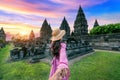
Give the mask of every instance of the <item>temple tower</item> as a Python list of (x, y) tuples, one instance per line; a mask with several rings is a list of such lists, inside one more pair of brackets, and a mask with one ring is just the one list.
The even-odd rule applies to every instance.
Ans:
[(76, 19), (74, 23), (74, 34), (77, 36), (83, 35), (87, 35), (88, 33), (88, 26), (86, 18), (81, 6), (80, 6), (77, 14)]
[(52, 31), (50, 24), (48, 26), (48, 23), (46, 19), (45, 19), (42, 25), (40, 32), (40, 39), (44, 42), (48, 42), (49, 41), (51, 37)]
[(3, 26), (0, 30), (0, 40), (6, 41), (6, 35), (4, 31)]
[(35, 40), (35, 35), (32, 29), (31, 32), (29, 36), (29, 40), (31, 41)]
[(94, 24), (93, 28), (99, 26), (97, 19), (96, 18)]
[(70, 37), (70, 28), (68, 23), (65, 17), (64, 18), (62, 21), (60, 28), (61, 30), (65, 30), (66, 32), (65, 36), (62, 38), (68, 39), (66, 38)]

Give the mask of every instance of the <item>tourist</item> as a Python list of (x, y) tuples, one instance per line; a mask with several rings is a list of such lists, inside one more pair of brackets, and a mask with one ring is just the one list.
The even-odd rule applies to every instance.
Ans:
[(52, 40), (51, 45), (51, 50), (53, 57), (51, 66), (51, 70), (50, 73), (49, 78), (51, 78), (55, 75), (56, 71), (62, 70), (60, 76), (59, 74), (57, 78), (60, 77), (58, 78), (62, 77), (62, 79), (60, 80), (68, 80), (70, 74), (68, 65), (68, 61), (66, 53), (66, 43), (61, 41), (63, 40), (62, 39), (65, 34), (65, 31), (63, 30), (57, 29), (52, 32), (52, 35), (51, 42)]

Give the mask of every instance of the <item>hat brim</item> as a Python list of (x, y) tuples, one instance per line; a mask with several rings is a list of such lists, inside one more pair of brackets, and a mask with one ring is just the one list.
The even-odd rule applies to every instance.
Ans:
[(65, 34), (66, 33), (65, 30), (61, 30), (59, 34), (57, 36), (53, 36), (51, 39), (51, 41), (56, 41), (62, 39), (62, 38)]

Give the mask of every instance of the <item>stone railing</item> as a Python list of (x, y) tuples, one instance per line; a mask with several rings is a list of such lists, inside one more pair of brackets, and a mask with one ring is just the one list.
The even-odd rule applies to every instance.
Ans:
[(32, 57), (36, 57), (43, 58), (44, 57), (43, 54), (44, 56), (45, 47), (41, 48), (43, 47), (30, 47), (28, 48), (24, 47), (20, 47), (18, 48), (14, 48), (14, 49), (10, 51), (10, 56), (12, 60), (24, 59)]
[[(37, 47), (39, 46), (34, 47), (30, 47), (28, 48), (24, 47), (20, 48), (14, 48), (14, 49), (10, 51), (10, 55), (11, 59), (15, 60), (19, 60), (29, 58), (31, 58), (31, 61), (34, 62), (34, 60), (38, 60), (43, 58), (47, 58), (50, 59), (52, 55), (51, 54), (50, 48), (50, 44), (46, 44), (45, 47), (41, 48), (43, 47)], [(79, 43), (81, 42), (77, 43), (73, 42), (72, 43), (68, 43), (66, 48), (68, 59), (70, 59), (83, 55), (93, 51), (92, 47), (88, 44), (84, 43)]]

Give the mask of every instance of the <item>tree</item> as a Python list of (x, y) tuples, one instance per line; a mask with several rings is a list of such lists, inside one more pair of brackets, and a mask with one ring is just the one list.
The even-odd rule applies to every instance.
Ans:
[(109, 34), (116, 33), (120, 33), (120, 23), (116, 24), (111, 24), (100, 26), (94, 27), (90, 32), (91, 35), (104, 34)]

